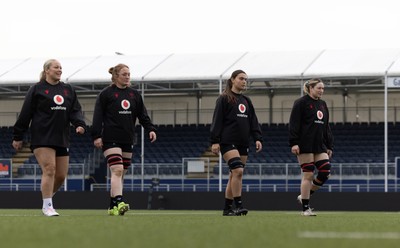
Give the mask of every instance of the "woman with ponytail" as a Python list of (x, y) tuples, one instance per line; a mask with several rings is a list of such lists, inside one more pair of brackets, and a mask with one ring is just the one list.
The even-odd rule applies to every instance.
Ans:
[[(310, 79), (304, 83), (303, 89), (306, 94), (295, 101), (291, 113), (289, 123), (289, 143), (292, 153), (297, 156), (298, 161), (302, 171), (301, 194), (297, 197), (297, 201), (302, 205), (302, 210), (301, 214), (304, 216), (316, 216), (313, 210), (310, 206), (310, 196), (324, 184), (329, 179), (331, 165), (329, 159), (331, 158), (333, 149), (333, 136), (329, 124), (329, 112), (326, 102), (320, 99), (324, 92), (324, 82), (320, 79)], [(316, 169), (318, 172), (315, 178), (314, 175)]]
[(60, 215), (54, 209), (52, 198), (63, 183), (68, 173), (69, 157), (69, 139), (70, 125), (73, 125), (76, 133), (81, 134), (85, 132), (86, 126), (79, 102), (76, 93), (71, 85), (60, 81), (62, 73), (61, 63), (54, 59), (50, 59), (44, 63), (39, 82), (31, 86), (26, 96), (19, 116), (14, 126), (12, 145), (17, 151), (21, 149), (23, 144), (23, 137), (29, 127), (31, 136), (30, 145), (33, 152), (42, 170), (41, 183), (41, 188), (43, 203), (42, 213), (46, 216), (56, 216)]

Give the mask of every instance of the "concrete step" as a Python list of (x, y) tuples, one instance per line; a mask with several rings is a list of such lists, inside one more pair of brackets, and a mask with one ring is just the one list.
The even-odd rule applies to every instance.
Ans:
[(29, 158), (31, 155), (32, 154), (15, 154), (13, 158), (14, 159), (25, 159), (25, 160)]
[(18, 163), (24, 164), (23, 163), (29, 158), (25, 157), (13, 157), (12, 159), (13, 165), (17, 164)]
[(189, 173), (187, 174), (187, 178), (207, 178), (207, 173), (205, 172), (203, 173)]

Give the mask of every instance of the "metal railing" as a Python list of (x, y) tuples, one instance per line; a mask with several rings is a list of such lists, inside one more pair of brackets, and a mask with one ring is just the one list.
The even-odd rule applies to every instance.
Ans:
[[(153, 177), (159, 179), (160, 184), (154, 187), (153, 191), (219, 191), (219, 167), (209, 165), (207, 160), (204, 173), (193, 174), (188, 167), (188, 163), (180, 163), (132, 165), (124, 177), (124, 191), (148, 191), (152, 184)], [(394, 163), (388, 163), (387, 176), (385, 172), (384, 163), (339, 163), (332, 166), (330, 179), (320, 190), (332, 192), (342, 192), (346, 191), (359, 192), (384, 191), (385, 178), (388, 178), (388, 191), (399, 192), (397, 172), (398, 169)], [(299, 191), (301, 176), (301, 171), (297, 163), (250, 163), (246, 165), (243, 180), (243, 190), (247, 192), (258, 191), (282, 192)], [(30, 172), (15, 178), (0, 178), (0, 190), (23, 191), (40, 191), (41, 171), (37, 164), (23, 165)], [(88, 178), (87, 169), (84, 164), (71, 164), (68, 178), (61, 190), (70, 191), (85, 191), (85, 182)], [(90, 187), (91, 191), (110, 190), (110, 179), (108, 174), (106, 183), (93, 183)], [(221, 178), (224, 187), (229, 177), (227, 165), (223, 165)], [(74, 168), (78, 174), (73, 174)], [(72, 186), (78, 183), (78, 188)]]
[[(41, 179), (42, 172), (40, 166), (37, 164), (24, 164), (18, 168), (18, 177), (0, 178), (0, 190), (17, 191), (40, 191)], [(86, 172), (84, 163), (72, 163), (69, 165), (69, 169), (67, 177), (63, 185), (59, 190), (66, 191), (84, 191), (85, 181), (88, 177), (88, 175)], [(77, 183), (79, 185), (77, 189), (76, 187)], [(74, 185), (75, 187), (71, 187)]]
[[(141, 170), (132, 166), (124, 178), (124, 190), (129, 191), (147, 191), (151, 185), (152, 178), (159, 178), (160, 184), (154, 188), (154, 191), (218, 191), (219, 185), (217, 170), (208, 173), (209, 177), (199, 178), (191, 178), (183, 164), (145, 164), (143, 175)], [(385, 179), (385, 169), (383, 163), (341, 163), (333, 165), (330, 178), (321, 190), (325, 191), (334, 192), (350, 191), (357, 192), (384, 191)], [(245, 172), (243, 179), (243, 190), (248, 192), (253, 191), (262, 191), (283, 192), (298, 191), (300, 186), (301, 176), (301, 171), (298, 164), (292, 163), (270, 164), (252, 164), (250, 163), (246, 165)], [(389, 191), (399, 191), (398, 186), (397, 169), (394, 163), (389, 163), (387, 170), (387, 177), (389, 185)], [(110, 189), (110, 182), (102, 184), (92, 184), (90, 190), (93, 191)], [(182, 169), (175, 175), (167, 174), (163, 174), (162, 171), (167, 171), (167, 168), (180, 168)], [(228, 179), (228, 171), (225, 165), (224, 166), (222, 177), (222, 183), (225, 185)]]

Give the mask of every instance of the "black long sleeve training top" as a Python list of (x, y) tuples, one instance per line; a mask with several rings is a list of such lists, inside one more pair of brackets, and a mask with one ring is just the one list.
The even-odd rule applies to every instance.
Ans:
[(289, 143), (290, 147), (298, 145), (300, 149), (300, 153), (319, 153), (326, 152), (328, 149), (333, 150), (333, 136), (329, 124), (329, 112), (325, 101), (321, 100), (316, 100), (307, 95), (305, 95), (295, 101), (292, 110), (289, 123)]
[(133, 144), (136, 120), (139, 119), (139, 123), (145, 128), (147, 132), (153, 131), (156, 132), (156, 128), (152, 123), (149, 117), (141, 96), (138, 91), (130, 87), (122, 89), (119, 88), (113, 84), (113, 85), (107, 87), (101, 91), (97, 98), (93, 118), (92, 135), (93, 139), (102, 138), (103, 142), (110, 143)]
[(70, 122), (75, 128), (80, 126), (86, 129), (86, 125), (84, 119), (76, 94), (71, 85), (60, 82), (55, 85), (50, 84), (43, 80), (30, 87), (25, 98), (20, 114), (14, 126), (13, 133), (13, 139), (17, 141), (21, 141), (25, 132), (27, 131), (30, 124), (31, 138), (31, 146), (48, 145), (62, 147), (69, 147), (69, 142)]
[(251, 100), (247, 97), (241, 94), (235, 94), (236, 98), (236, 102), (232, 103), (228, 103), (228, 97), (225, 95), (220, 95), (216, 101), (216, 105), (210, 130), (211, 134), (210, 140), (211, 144), (231, 144), (247, 146), (249, 145), (250, 137), (251, 135), (255, 141), (263, 141), (261, 129)]

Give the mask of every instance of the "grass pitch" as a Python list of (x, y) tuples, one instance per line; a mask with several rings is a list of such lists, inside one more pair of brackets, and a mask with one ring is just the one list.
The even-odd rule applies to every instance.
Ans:
[(400, 213), (394, 212), (317, 212), (318, 217), (302, 217), (299, 212), (275, 211), (250, 211), (247, 216), (230, 217), (221, 215), (223, 211), (180, 211), (158, 210), (131, 210), (124, 216), (108, 216), (105, 210), (65, 210), (59, 209), (60, 217), (44, 217), (39, 210), (19, 210), (0, 209), (0, 246), (6, 248), (18, 247), (41, 248), (54, 248), (75, 247), (98, 248), (124, 247), (194, 248), (200, 247), (225, 248), (239, 247), (243, 248), (258, 247), (267, 247), (276, 248), (291, 247), (295, 248), (312, 247), (337, 248), (354, 247), (398, 247), (400, 240)]

